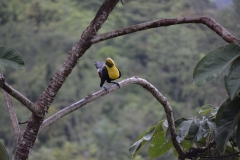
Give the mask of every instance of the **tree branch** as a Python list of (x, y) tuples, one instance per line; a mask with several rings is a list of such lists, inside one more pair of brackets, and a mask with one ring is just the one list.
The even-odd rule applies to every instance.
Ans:
[[(143, 79), (137, 77), (133, 77), (124, 80), (120, 82), (119, 83), (121, 87), (124, 87), (131, 84), (136, 84), (140, 85), (146, 89), (161, 103), (164, 108), (167, 118), (172, 139), (173, 144), (176, 150), (182, 158), (185, 154), (181, 146), (177, 141), (176, 138), (176, 130), (175, 130), (173, 114), (172, 109), (167, 100), (154, 86), (147, 81)], [(113, 85), (113, 86), (109, 88), (109, 92), (107, 92), (103, 89), (95, 93), (91, 94), (87, 96), (83, 99), (63, 109), (51, 116), (45, 120), (44, 121), (40, 129), (40, 131), (45, 128), (49, 125), (56, 121), (72, 112), (97, 99), (98, 99), (103, 96), (118, 89), (119, 89), (117, 85)]]
[[(92, 45), (91, 40), (97, 33), (99, 29), (100, 29), (102, 25), (107, 19), (109, 15), (119, 1), (120, 0), (105, 0), (102, 5), (99, 9), (94, 18), (86, 29), (81, 36), (81, 38), (77, 44), (69, 51), (68, 55), (63, 63), (56, 73), (53, 76), (50, 82), (47, 87), (40, 96), (36, 103), (37, 106), (46, 112), (47, 112), (54, 99), (54, 98), (65, 81), (67, 77), (68, 77), (79, 60), (84, 54), (91, 46)], [(44, 112), (42, 116), (46, 115), (45, 114)]]
[(198, 157), (204, 158), (202, 157), (205, 157), (200, 155), (200, 154), (205, 152), (211, 148), (216, 144), (214, 140), (213, 139), (210, 143), (205, 146), (200, 148), (196, 148), (192, 147), (185, 153), (184, 158), (184, 159), (188, 158), (186, 159), (192, 159)]
[(39, 111), (37, 107), (35, 107), (35, 104), (28, 99), (16, 90), (11, 87), (11, 86), (6, 83), (4, 78), (1, 73), (0, 78), (0, 87), (10, 95), (16, 99), (29, 109), (31, 112), (37, 115), (39, 114)]
[(227, 30), (214, 20), (208, 17), (202, 16), (199, 16), (195, 17), (188, 17), (169, 19), (165, 19), (152, 21), (143, 23), (120, 29), (113, 31), (108, 32), (103, 34), (96, 35), (91, 41), (92, 43), (96, 43), (109, 39), (128, 34), (136, 32), (153, 28), (163, 27), (173, 25), (183, 24), (192, 23), (199, 23), (203, 24), (207, 26), (215, 32), (224, 40), (229, 43), (236, 43), (240, 42), (240, 40), (238, 39)]
[(55, 74), (54, 74), (46, 88), (40, 96), (36, 102), (36, 107), (42, 112), (39, 114), (32, 114), (28, 122), (25, 130), (22, 136), (23, 138), (20, 139), (16, 148), (15, 154), (14, 158), (24, 160), (28, 158), (29, 151), (33, 146), (36, 140), (37, 134), (38, 136), (39, 129), (49, 108), (57, 94), (59, 90), (76, 65), (79, 60), (84, 54), (92, 45), (91, 40), (97, 33), (99, 29), (100, 29), (102, 25), (107, 19), (109, 15), (119, 1), (120, 0), (104, 0), (103, 4), (102, 4), (94, 18), (84, 32), (83, 32), (79, 41), (68, 53), (66, 58), (60, 67)]
[(18, 141), (18, 140), (20, 133), (20, 129), (17, 118), (16, 113), (15, 113), (12, 101), (9, 95), (2, 89), (2, 90), (4, 97), (9, 113), (12, 124), (13, 129), (16, 140)]

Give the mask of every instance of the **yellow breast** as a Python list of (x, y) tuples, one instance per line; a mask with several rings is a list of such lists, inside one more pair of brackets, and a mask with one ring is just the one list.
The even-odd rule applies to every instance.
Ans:
[(106, 67), (108, 71), (109, 77), (114, 80), (115, 79), (119, 78), (120, 74), (119, 75), (119, 70), (114, 66), (110, 68), (111, 67), (106, 66)]

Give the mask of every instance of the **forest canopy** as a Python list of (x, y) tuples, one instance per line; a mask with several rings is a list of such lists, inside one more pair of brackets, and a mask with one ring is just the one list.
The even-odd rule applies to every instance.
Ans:
[[(144, 78), (150, 82), (167, 97), (174, 111), (174, 118), (197, 116), (199, 108), (205, 104), (210, 104), (218, 106), (223, 103), (223, 97), (227, 98), (227, 93), (223, 86), (223, 76), (211, 83), (201, 87), (193, 85), (193, 70), (198, 61), (210, 51), (226, 43), (211, 30), (200, 24), (187, 24), (148, 30), (112, 39), (93, 45), (81, 59), (57, 95), (47, 115), (49, 116), (72, 103), (90, 94), (99, 90), (99, 79), (94, 64), (95, 60), (103, 61), (108, 57), (112, 57), (122, 73), (122, 79), (134, 76)], [(71, 47), (79, 40), (82, 33), (91, 21), (103, 1), (85, 0), (72, 0), (67, 2), (58, 0), (48, 0), (44, 1), (32, 0), (3, 0), (0, 4), (0, 38), (0, 45), (11, 46), (22, 54), (26, 63), (26, 69), (19, 72), (7, 67), (5, 76), (8, 83), (34, 102), (43, 91), (53, 75), (63, 61)], [(89, 104), (47, 128), (40, 133), (30, 155), (29, 159), (43, 159), (48, 160), (63, 159), (93, 159), (132, 159), (128, 152), (128, 148), (144, 130), (165, 117), (163, 109), (153, 97), (147, 92), (141, 92), (142, 88), (132, 85)], [(148, 1), (140, 0), (123, 1), (124, 5), (119, 3), (99, 32), (102, 33), (140, 23), (165, 18), (171, 18), (202, 15), (212, 17), (237, 37), (240, 37), (239, 28), (240, 22), (231, 19), (240, 19), (240, 4), (235, 0), (220, 4), (216, 2), (207, 0), (197, 1), (178, 1), (154, 0)], [(0, 96), (2, 115), (0, 119), (1, 128), (0, 133), (0, 140), (6, 147), (11, 156), (14, 152), (15, 143), (8, 113), (3, 97)], [(14, 100), (14, 105), (19, 121), (26, 121), (31, 113)], [(147, 151), (143, 151), (136, 159), (140, 160), (148, 158)], [(164, 158), (171, 158), (173, 154), (167, 153)]]

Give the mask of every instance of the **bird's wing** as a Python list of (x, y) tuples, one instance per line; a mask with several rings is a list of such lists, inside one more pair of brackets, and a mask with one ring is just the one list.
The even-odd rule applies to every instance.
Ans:
[(105, 65), (105, 63), (101, 61), (99, 62), (100, 61), (96, 61), (94, 64), (97, 69), (102, 69)]
[(120, 78), (121, 77), (121, 73), (119, 69), (118, 72), (119, 70), (119, 77), (117, 78)]

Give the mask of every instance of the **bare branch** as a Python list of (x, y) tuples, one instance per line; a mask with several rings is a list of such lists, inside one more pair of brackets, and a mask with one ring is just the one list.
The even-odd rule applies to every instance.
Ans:
[[(143, 79), (137, 77), (133, 77), (124, 80), (120, 82), (119, 83), (121, 87), (124, 87), (131, 84), (136, 84), (140, 85), (146, 89), (161, 103), (164, 108), (167, 118), (172, 139), (173, 144), (176, 150), (180, 156), (184, 156), (185, 154), (180, 144), (177, 142), (176, 137), (176, 130), (175, 130), (173, 114), (172, 109), (167, 100), (154, 86), (147, 81)], [(109, 87), (109, 92), (107, 92), (103, 89), (97, 92), (87, 96), (83, 99), (63, 109), (45, 120), (42, 125), (40, 129), (40, 131), (56, 121), (72, 112), (97, 99), (98, 99), (103, 96), (118, 89), (119, 89), (117, 85), (113, 85), (110, 89)]]
[(227, 30), (214, 20), (211, 18), (203, 16), (200, 16), (196, 17), (188, 17), (169, 19), (165, 19), (152, 21), (143, 23), (117, 30), (108, 32), (103, 34), (96, 35), (91, 41), (92, 43), (96, 43), (109, 39), (128, 34), (136, 32), (153, 28), (163, 27), (173, 25), (183, 24), (192, 23), (199, 23), (203, 24), (207, 26), (215, 32), (223, 39), (227, 42), (230, 43), (236, 43), (240, 42), (240, 40), (238, 39)]
[(16, 113), (15, 113), (12, 101), (9, 95), (2, 89), (2, 90), (4, 97), (9, 113), (12, 124), (13, 129), (16, 140), (18, 140), (20, 133), (20, 129), (17, 118)]
[(9, 94), (20, 102), (25, 106), (33, 113), (37, 115), (39, 114), (38, 108), (34, 106), (36, 105), (28, 99), (16, 90), (11, 87), (11, 86), (6, 83), (4, 78), (1, 74), (0, 77), (0, 87)]

